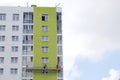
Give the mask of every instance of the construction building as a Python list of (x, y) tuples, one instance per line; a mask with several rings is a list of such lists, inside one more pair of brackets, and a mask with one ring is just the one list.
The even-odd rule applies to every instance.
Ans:
[(62, 18), (61, 20), (62, 12), (61, 14), (62, 11), (60, 7), (38, 7), (35, 5), (30, 6), (32, 7), (19, 7), (21, 6), (15, 7), (0, 7), (0, 80), (63, 80), (63, 61), (62, 42)]

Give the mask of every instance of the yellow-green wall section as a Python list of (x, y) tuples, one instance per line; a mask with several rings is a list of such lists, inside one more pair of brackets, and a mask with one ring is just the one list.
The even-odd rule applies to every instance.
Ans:
[[(57, 64), (57, 50), (56, 35), (57, 31), (56, 30), (57, 23), (56, 22), (56, 8), (54, 7), (33, 7), (34, 9), (34, 67), (43, 67), (42, 58), (43, 57), (48, 57), (48, 60), (47, 67), (51, 67), (55, 68)], [(42, 74), (42, 71), (40, 70), (34, 70), (33, 74), (34, 76), (33, 75), (33, 80), (57, 80), (57, 72), (48, 72), (48, 74)], [(48, 21), (42, 21), (42, 14), (48, 14)], [(42, 51), (42, 46), (48, 46), (48, 52), (44, 53)], [(48, 41), (46, 42), (42, 42), (42, 41), (41, 37), (44, 36), (48, 36)], [(46, 26), (47, 25), (48, 27), (48, 31), (44, 32), (43, 30), (42, 32), (42, 26)]]

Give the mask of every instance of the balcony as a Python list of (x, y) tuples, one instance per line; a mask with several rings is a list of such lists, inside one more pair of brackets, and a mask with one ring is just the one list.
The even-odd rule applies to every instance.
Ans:
[(31, 61), (27, 62), (26, 60), (23, 60), (22, 63), (23, 66), (32, 67), (33, 67), (33, 62), (29, 62)]
[(63, 70), (59, 71), (57, 75), (59, 76), (57, 77), (63, 77), (63, 71), (61, 71)]
[(31, 72), (23, 72), (22, 75), (22, 77), (33, 77), (33, 73)]
[[(44, 70), (44, 67), (36, 66), (32, 67), (28, 65), (26, 66), (26, 70), (40, 70), (40, 71)], [(49, 71), (53, 71), (56, 72), (57, 71), (61, 71), (63, 69), (60, 67), (55, 66), (57, 67), (47, 67), (45, 68)]]
[(23, 23), (33, 23), (33, 20), (28, 20), (24, 19)]
[(31, 40), (23, 40), (23, 44), (33, 44), (33, 41)]
[(33, 33), (33, 30), (23, 30), (23, 34), (24, 33), (28, 34)]
[(33, 55), (33, 51), (23, 51), (23, 55)]
[(23, 15), (23, 23), (33, 23), (33, 12), (24, 12)]

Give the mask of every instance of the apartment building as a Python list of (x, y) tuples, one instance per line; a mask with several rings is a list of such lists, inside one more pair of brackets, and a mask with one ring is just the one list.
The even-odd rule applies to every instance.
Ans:
[(32, 7), (0, 7), (0, 80), (63, 80), (63, 61), (62, 42), (62, 21), (61, 17), (62, 15), (61, 11), (62, 12), (60, 7), (38, 7), (35, 5), (30, 6)]

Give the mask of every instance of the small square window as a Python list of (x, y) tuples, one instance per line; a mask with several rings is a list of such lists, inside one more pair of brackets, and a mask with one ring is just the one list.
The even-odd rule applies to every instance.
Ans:
[(0, 46), (0, 52), (4, 52), (5, 47), (4, 46)]
[(11, 57), (11, 63), (17, 63), (18, 61), (18, 57)]
[(0, 63), (4, 63), (4, 57), (0, 57)]
[(48, 36), (42, 36), (42, 40), (43, 42), (48, 41)]
[(18, 41), (19, 39), (19, 37), (17, 36), (12, 36), (12, 41)]
[(17, 25), (13, 25), (12, 27), (12, 31), (18, 31), (19, 30), (19, 26)]
[(48, 63), (48, 57), (42, 57), (42, 63)]
[(6, 20), (6, 14), (0, 14), (0, 20), (2, 21)]
[(0, 75), (3, 75), (4, 71), (4, 69), (2, 68), (0, 68)]
[(48, 31), (48, 26), (42, 26), (42, 31)]
[(12, 52), (18, 52), (18, 46), (12, 46)]
[(19, 14), (13, 14), (13, 21), (18, 21), (19, 19)]
[(48, 21), (48, 14), (42, 14), (42, 21)]
[(11, 68), (11, 74), (12, 74), (16, 75), (18, 73), (18, 69), (16, 68)]
[(0, 25), (0, 31), (5, 31), (5, 25)]
[(5, 36), (0, 36), (0, 41), (5, 41)]
[(42, 47), (42, 52), (48, 52), (48, 47)]

